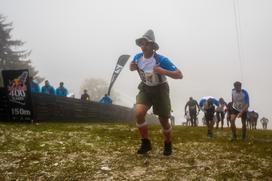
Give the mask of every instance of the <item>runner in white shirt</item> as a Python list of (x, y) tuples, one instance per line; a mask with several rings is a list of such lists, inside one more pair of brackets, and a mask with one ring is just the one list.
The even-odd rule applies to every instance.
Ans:
[(246, 90), (242, 89), (241, 86), (242, 86), (241, 82), (238, 82), (238, 81), (234, 83), (234, 88), (232, 91), (232, 106), (230, 110), (229, 109), (231, 126), (232, 134), (232, 138), (231, 140), (233, 141), (237, 139), (235, 122), (236, 118), (241, 118), (242, 124), (242, 139), (244, 140), (246, 137), (246, 124), (247, 114), (249, 106), (249, 96)]
[(155, 42), (155, 38), (153, 30), (148, 30), (141, 38), (136, 39), (136, 44), (141, 48), (142, 52), (135, 55), (134, 59), (130, 64), (130, 70), (138, 72), (142, 82), (138, 85), (139, 92), (136, 98), (135, 113), (137, 121), (137, 126), (141, 135), (141, 139), (142, 143), (140, 147), (137, 152), (139, 154), (144, 154), (151, 150), (151, 143), (148, 136), (148, 126), (145, 120), (145, 115), (152, 105), (154, 114), (158, 115), (161, 124), (164, 137), (164, 147), (163, 154), (167, 156), (172, 154), (172, 130), (171, 126), (169, 122), (171, 107), (169, 92), (169, 88), (168, 84), (166, 80), (166, 76), (170, 77), (174, 79), (181, 79), (183, 76), (181, 72), (168, 58), (158, 54), (156, 52), (159, 48), (158, 44)]

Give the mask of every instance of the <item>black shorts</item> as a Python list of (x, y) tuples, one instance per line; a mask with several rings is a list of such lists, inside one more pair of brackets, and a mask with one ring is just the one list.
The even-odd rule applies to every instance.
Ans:
[[(232, 115), (236, 115), (237, 116), (240, 112), (235, 109), (232, 107), (230, 107), (230, 109), (228, 111), (229, 114)], [(243, 113), (241, 117), (243, 120), (246, 120), (247, 116), (247, 111)]]
[(169, 92), (169, 88), (168, 83), (163, 83), (159, 85), (155, 86), (148, 86), (143, 83), (140, 83), (138, 87), (139, 91), (138, 95), (136, 97), (136, 104), (142, 104), (147, 106), (148, 107), (154, 106), (153, 107), (153, 113), (161, 117), (168, 118), (170, 117), (171, 106)]
[(205, 118), (207, 122), (208, 121), (214, 120), (214, 115), (209, 114), (205, 114)]

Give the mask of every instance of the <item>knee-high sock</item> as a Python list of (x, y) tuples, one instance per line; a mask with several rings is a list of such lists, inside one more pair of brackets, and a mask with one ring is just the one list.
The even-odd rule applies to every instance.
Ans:
[(170, 129), (164, 130), (163, 128), (162, 132), (164, 136), (164, 141), (167, 143), (172, 142), (172, 127), (168, 128)]
[(145, 122), (141, 124), (136, 123), (136, 125), (138, 128), (142, 139), (148, 139), (148, 126), (147, 122)]

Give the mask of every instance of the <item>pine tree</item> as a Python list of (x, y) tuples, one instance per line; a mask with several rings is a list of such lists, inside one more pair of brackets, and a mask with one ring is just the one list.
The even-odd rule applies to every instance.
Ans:
[[(30, 77), (31, 76), (39, 82), (40, 82), (44, 79), (37, 75), (38, 71), (31, 65), (31, 61), (29, 58), (31, 51), (27, 50), (22, 50), (22, 47), (25, 43), (20, 40), (13, 40), (10, 33), (13, 29), (12, 27), (12, 23), (6, 23), (6, 18), (0, 14), (0, 72), (3, 70), (16, 69), (28, 69), (30, 73)], [(2, 76), (0, 73), (0, 86), (4, 85), (3, 84)]]

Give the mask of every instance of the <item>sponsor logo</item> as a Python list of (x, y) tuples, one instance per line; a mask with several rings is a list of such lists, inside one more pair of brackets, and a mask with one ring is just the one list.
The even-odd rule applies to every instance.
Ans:
[(9, 80), (8, 87), (7, 85), (9, 98), (10, 101), (21, 105), (25, 105), (25, 100), (27, 88), (26, 79), (27, 81), (28, 72), (26, 71), (24, 71), (21, 75), (16, 78), (12, 79), (14, 80)]

